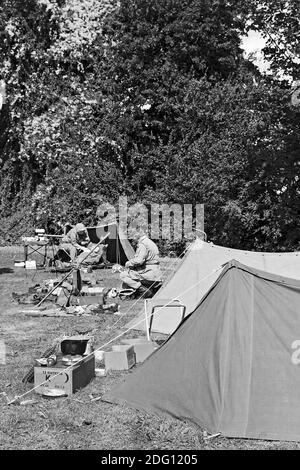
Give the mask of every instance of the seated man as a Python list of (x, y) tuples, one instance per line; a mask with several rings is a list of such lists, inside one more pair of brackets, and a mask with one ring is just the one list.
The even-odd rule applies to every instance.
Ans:
[(88, 247), (90, 241), (87, 230), (84, 224), (78, 222), (63, 238), (60, 247), (67, 252), (70, 256), (72, 262), (75, 262), (76, 256), (82, 252), (87, 252), (91, 250)]
[(123, 283), (122, 288), (131, 288), (142, 293), (146, 291), (147, 287), (142, 287), (143, 281), (152, 282), (162, 282), (162, 275), (159, 264), (159, 251), (157, 245), (145, 235), (144, 231), (138, 228), (131, 237), (138, 242), (136, 253), (133, 259), (126, 262), (125, 267), (126, 269), (120, 273), (120, 278)]

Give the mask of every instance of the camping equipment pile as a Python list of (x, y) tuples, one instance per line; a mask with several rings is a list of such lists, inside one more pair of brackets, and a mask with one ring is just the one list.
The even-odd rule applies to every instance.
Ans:
[(72, 314), (75, 315), (90, 314), (113, 313), (117, 312), (119, 307), (116, 302), (107, 302), (116, 297), (117, 290), (99, 286), (93, 276), (85, 273), (81, 274), (81, 270), (74, 270), (71, 277), (69, 274), (59, 279), (49, 279), (29, 288), (28, 292), (22, 294), (12, 293), (13, 300), (19, 304), (36, 306), (36, 310), (23, 311), (31, 316), (47, 316)]

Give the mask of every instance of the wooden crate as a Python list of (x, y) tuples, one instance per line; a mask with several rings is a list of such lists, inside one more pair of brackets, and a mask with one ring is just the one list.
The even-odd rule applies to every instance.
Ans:
[(95, 375), (95, 359), (93, 355), (83, 359), (80, 363), (71, 366), (67, 366), (59, 359), (57, 364), (52, 367), (34, 367), (34, 383), (35, 387), (40, 385), (45, 381), (56, 375), (61, 371), (62, 373), (50, 381), (50, 380), (36, 389), (36, 393), (42, 394), (49, 389), (59, 389), (65, 391), (66, 395), (71, 395), (88, 384)]

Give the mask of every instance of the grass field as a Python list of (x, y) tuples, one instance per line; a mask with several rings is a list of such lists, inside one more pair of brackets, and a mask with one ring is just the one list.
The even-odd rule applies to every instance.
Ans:
[[(33, 393), (25, 398), (36, 398), (37, 403), (25, 406), (7, 404), (6, 397), (0, 394), (0, 449), (130, 449), (150, 450), (154, 449), (187, 450), (214, 449), (299, 449), (300, 444), (294, 443), (249, 440), (227, 439), (220, 436), (205, 442), (202, 430), (191, 425), (171, 418), (167, 419), (134, 410), (126, 406), (115, 405), (100, 401), (91, 402), (91, 398), (101, 396), (127, 373), (110, 373), (105, 377), (97, 377), (85, 388), (68, 398), (46, 398)], [(27, 317), (20, 311), (29, 306), (19, 306), (11, 301), (12, 292), (24, 293), (30, 286), (55, 275), (39, 271), (28, 271), (14, 267), (14, 259), (22, 259), (22, 251), (20, 247), (0, 248), (0, 298), (1, 304), (0, 340), (6, 343), (6, 364), (0, 364), (0, 393), (5, 392), (10, 399), (29, 390), (31, 386), (22, 384), (22, 378), (32, 363), (52, 342), (55, 338), (67, 333), (73, 334), (77, 329), (83, 330), (91, 327), (95, 330), (94, 335), (97, 348), (123, 331), (125, 325), (141, 309), (143, 302), (134, 303), (129, 301), (121, 303), (121, 313), (126, 313), (123, 317), (106, 314), (88, 317), (48, 318)], [(110, 270), (98, 270), (95, 275), (102, 280), (102, 286), (119, 286), (118, 276), (112, 274)], [(177, 260), (164, 260), (162, 265), (175, 267)], [(136, 337), (138, 332), (129, 332), (126, 337)]]

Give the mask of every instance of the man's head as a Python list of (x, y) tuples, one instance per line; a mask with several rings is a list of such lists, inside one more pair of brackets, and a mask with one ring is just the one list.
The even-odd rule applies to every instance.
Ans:
[(142, 237), (146, 235), (146, 234), (143, 228), (138, 226), (132, 226), (128, 228), (128, 238), (134, 241), (134, 242), (138, 242), (138, 240)]
[(84, 224), (82, 223), (78, 223), (77, 225), (76, 223), (75, 229), (76, 227), (76, 232), (79, 234), (84, 234), (82, 233), (86, 234), (86, 228)]
[(79, 242), (83, 245), (88, 245), (89, 241), (88, 237), (87, 230), (84, 224), (80, 223), (75, 226), (77, 234), (78, 237), (81, 242)]

